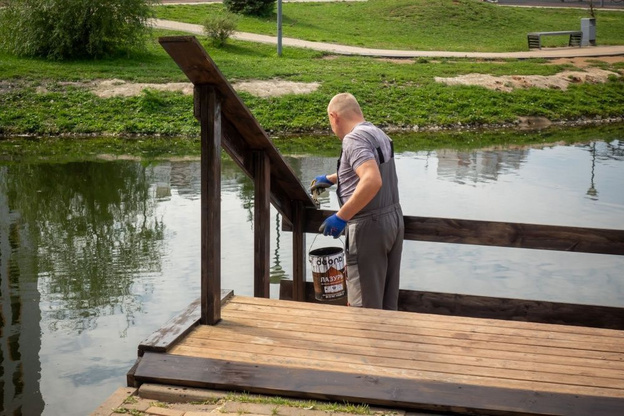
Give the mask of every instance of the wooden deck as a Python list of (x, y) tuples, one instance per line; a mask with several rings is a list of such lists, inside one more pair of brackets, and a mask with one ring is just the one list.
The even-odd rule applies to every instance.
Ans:
[(148, 382), (234, 390), (308, 398), (362, 402), (379, 405), (462, 413), (499, 414), (624, 415), (624, 331), (592, 328), (349, 308), (338, 306), (234, 296), (222, 308), (222, 321), (214, 326), (198, 325), (164, 353), (152, 352), (147, 348), (133, 370), (133, 383)]

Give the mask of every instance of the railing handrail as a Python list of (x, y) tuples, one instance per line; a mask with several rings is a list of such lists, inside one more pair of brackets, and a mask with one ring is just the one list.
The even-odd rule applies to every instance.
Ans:
[[(222, 135), (221, 146), (239, 166), (248, 177), (254, 179), (253, 164), (253, 151), (264, 151), (270, 160), (270, 184), (271, 202), (287, 221), (292, 222), (291, 201), (299, 201), (308, 209), (316, 206), (294, 172), (278, 151), (266, 133), (198, 41), (194, 36), (170, 36), (159, 38), (159, 42), (184, 73), (195, 86), (209, 85), (215, 88), (221, 101), (222, 125)], [(198, 94), (195, 93), (195, 116), (199, 118)]]
[[(624, 255), (624, 230), (546, 225), (445, 218), (410, 216), (404, 216), (406, 240), (505, 247), (591, 253), (617, 255)], [(324, 219), (337, 211), (310, 209), (306, 210), (304, 231), (310, 233), (318, 233), (318, 229)], [(284, 224), (283, 229), (287, 231), (291, 229), (288, 224)]]

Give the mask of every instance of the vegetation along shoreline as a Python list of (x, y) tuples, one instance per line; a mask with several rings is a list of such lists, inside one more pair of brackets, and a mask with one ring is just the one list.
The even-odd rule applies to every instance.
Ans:
[[(541, 129), (550, 126), (574, 126), (616, 124), (624, 121), (624, 56), (569, 59), (498, 59), (430, 58), (391, 59), (355, 56), (337, 56), (329, 53), (289, 47), (278, 57), (274, 46), (231, 39), (217, 47), (207, 36), (198, 38), (268, 135), (285, 138), (293, 135), (330, 134), (326, 118), (326, 103), (337, 91), (349, 91), (358, 97), (370, 121), (392, 133), (510, 129)], [(0, 49), (0, 138), (49, 136), (68, 137), (102, 136), (119, 137), (198, 137), (199, 125), (193, 116), (193, 100), (188, 91), (168, 87), (189, 82), (158, 43), (158, 37), (185, 33), (153, 29), (147, 35), (144, 48), (106, 54), (98, 58), (77, 57), (62, 60), (15, 55)], [(588, 14), (583, 10), (510, 9), (474, 0), (427, 2), (423, 0), (375, 1), (351, 3), (288, 3), (284, 10), (285, 33), (302, 39), (398, 49), (480, 50), (487, 51), (526, 50), (527, 30), (559, 30), (578, 26), (580, 19)], [(158, 6), (151, 11), (159, 17), (194, 23), (222, 10), (222, 5), (198, 6)], [(624, 22), (621, 13), (602, 11), (597, 15), (599, 44), (624, 45)], [(238, 30), (267, 34), (275, 30), (275, 12), (266, 17), (241, 16)], [(109, 93), (115, 81), (136, 89), (133, 93), (101, 96), (92, 88), (107, 81)], [(546, 46), (561, 46), (562, 37), (553, 37)], [(264, 84), (264, 89), (248, 89), (248, 84)], [(288, 89), (293, 85), (309, 87), (304, 91)], [(356, 23), (346, 17), (359, 15)], [(450, 21), (450, 25), (439, 25), (439, 21)]]

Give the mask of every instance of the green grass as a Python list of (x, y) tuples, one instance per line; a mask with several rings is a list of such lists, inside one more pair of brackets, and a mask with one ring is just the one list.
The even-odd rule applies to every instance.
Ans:
[[(370, 0), (365, 2), (308, 3), (283, 3), (283, 36), (315, 41), (376, 48), (396, 49), (494, 52), (522, 51), (528, 49), (526, 37), (528, 31), (580, 30), (580, 18), (589, 16), (589, 11), (581, 9), (550, 9), (503, 7), (475, 0)], [(599, 10), (597, 18), (597, 38), (600, 45), (624, 45), (624, 14)], [(159, 18), (198, 24), (202, 24), (208, 15), (222, 10), (223, 6), (212, 4), (203, 6), (160, 6), (155, 8)], [(237, 30), (254, 33), (276, 35), (276, 14), (267, 18), (241, 17)], [(560, 36), (544, 38), (545, 46), (567, 46), (567, 40)]]
[[(368, 119), (384, 127), (408, 128), (414, 126), (493, 125), (512, 122), (519, 116), (543, 116), (553, 120), (572, 120), (584, 117), (611, 117), (624, 115), (624, 81), (615, 78), (604, 84), (573, 84), (567, 91), (528, 89), (505, 93), (472, 86), (447, 86), (433, 81), (436, 76), (446, 77), (472, 73), (486, 73), (497, 75), (535, 74), (551, 76), (565, 67), (537, 61), (517, 61), (499, 62), (459, 60), (428, 61), (418, 60), (402, 64), (361, 57), (341, 57), (326, 60), (321, 53), (290, 48), (281, 59), (276, 56), (272, 47), (240, 42), (233, 42), (223, 50), (204, 45), (228, 80), (273, 79), (321, 83), (321, 87), (311, 94), (261, 98), (245, 93), (239, 94), (266, 131), (273, 135), (329, 130), (325, 114), (327, 102), (338, 91), (350, 91), (357, 96)], [(193, 136), (198, 134), (198, 125), (192, 114), (192, 98), (178, 93), (147, 91), (136, 97), (99, 98), (82, 85), (66, 86), (62, 82), (106, 78), (154, 82), (183, 81), (185, 76), (154, 41), (145, 57), (91, 62), (56, 62), (0, 56), (0, 79), (11, 81), (17, 87), (0, 94), (0, 134), (156, 134), (172, 136)]]
[[(624, 113), (624, 80), (614, 77), (605, 84), (574, 84), (566, 91), (555, 89), (521, 89), (508, 93), (472, 86), (448, 86), (435, 81), (434, 77), (449, 77), (472, 73), (499, 75), (551, 75), (571, 67), (567, 65), (553, 65), (543, 60), (511, 60), (487, 61), (460, 59), (411, 59), (398, 62), (362, 57), (336, 57), (309, 50), (286, 48), (282, 57), (277, 57), (274, 46), (235, 41), (220, 49), (214, 48), (206, 38), (200, 40), (229, 82), (254, 79), (274, 79), (320, 83), (320, 88), (311, 94), (261, 98), (241, 92), (241, 98), (268, 133), (275, 136), (316, 132), (330, 133), (325, 111), (328, 101), (336, 92), (349, 91), (357, 96), (368, 119), (384, 128), (397, 129), (425, 128), (435, 126), (454, 128), (459, 126), (492, 127), (513, 123), (519, 116), (544, 116), (556, 122), (601, 117), (621, 117)], [(197, 137), (199, 126), (192, 113), (192, 97), (170, 92), (145, 91), (137, 97), (100, 98), (88, 90), (88, 83), (94, 80), (115, 78), (133, 82), (186, 82), (185, 76), (157, 42), (157, 36), (173, 35), (166, 31), (155, 31), (146, 51), (140, 54), (101, 60), (79, 60), (62, 62), (14, 57), (0, 52), (0, 135), (151, 135)], [(623, 65), (595, 62), (604, 69), (623, 72)]]

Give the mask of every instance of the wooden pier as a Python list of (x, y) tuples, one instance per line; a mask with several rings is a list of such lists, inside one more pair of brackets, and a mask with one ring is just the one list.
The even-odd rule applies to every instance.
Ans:
[[(142, 356), (132, 375), (132, 383), (157, 383), (251, 392), (303, 398), (358, 402), (409, 409), (478, 414), (595, 415), (621, 415), (624, 408), (624, 331), (402, 312), (369, 310), (300, 302), (233, 296), (223, 306), (218, 325), (198, 325), (178, 341), (158, 352), (150, 343), (141, 345)], [(158, 344), (158, 336), (151, 341)]]
[[(501, 415), (538, 415), (619, 416), (624, 414), (624, 309), (619, 308), (401, 291), (400, 311), (379, 311), (310, 302), (310, 282), (306, 282), (305, 232), (316, 232), (322, 219), (333, 212), (317, 210), (310, 196), (198, 41), (192, 37), (165, 37), (159, 41), (195, 86), (195, 115), (201, 123), (202, 157), (202, 257), (200, 298), (140, 344), (137, 361), (128, 374), (128, 386), (152, 383), (260, 393), (303, 398), (358, 402), (383, 406), (464, 414)], [(405, 216), (405, 239), (458, 244), (473, 244), (534, 249), (624, 255), (624, 230), (613, 230)], [(223, 148), (254, 182), (254, 297), (241, 297), (221, 289), (220, 252), (220, 153)], [(269, 299), (269, 252), (268, 229), (271, 203), (283, 217), (283, 229), (293, 233), (293, 280), (282, 285), (279, 300)]]

